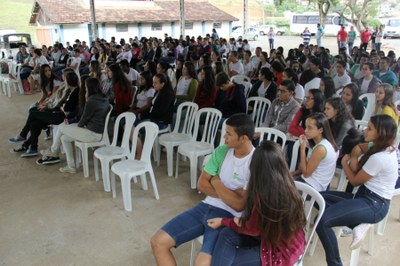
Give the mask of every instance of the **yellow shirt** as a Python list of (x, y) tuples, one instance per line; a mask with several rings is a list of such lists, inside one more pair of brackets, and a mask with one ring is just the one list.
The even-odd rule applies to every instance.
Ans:
[(375, 108), (375, 113), (373, 113), (377, 115), (381, 114), (388, 115), (392, 117), (395, 121), (398, 127), (399, 117), (396, 111), (391, 107), (387, 105), (383, 106), (383, 107), (380, 113), (378, 104)]

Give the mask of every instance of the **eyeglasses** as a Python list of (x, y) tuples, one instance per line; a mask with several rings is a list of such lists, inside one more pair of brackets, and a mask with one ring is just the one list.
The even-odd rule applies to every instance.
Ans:
[(313, 98), (315, 97), (305, 96), (304, 98), (306, 101), (311, 100), (315, 99)]

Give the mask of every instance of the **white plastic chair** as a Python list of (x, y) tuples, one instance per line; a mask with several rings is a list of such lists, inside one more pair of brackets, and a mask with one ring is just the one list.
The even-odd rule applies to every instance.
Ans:
[(367, 106), (366, 106), (364, 114), (361, 120), (365, 121), (369, 121), (370, 118), (375, 111), (376, 102), (376, 98), (374, 93), (366, 93), (359, 96), (359, 99), (363, 101), (367, 101)]
[[(131, 190), (131, 185), (130, 183), (131, 179), (137, 176), (141, 176), (142, 189), (146, 190), (148, 189), (146, 177), (146, 173), (149, 173), (152, 184), (155, 197), (158, 201), (159, 195), (155, 178), (151, 162), (151, 151), (155, 140), (159, 130), (158, 125), (152, 122), (145, 121), (139, 124), (135, 129), (133, 133), (133, 140), (131, 152), (128, 155), (128, 160), (120, 161), (112, 165), (111, 169), (112, 173), (111, 178), (111, 185), (113, 197), (114, 199), (116, 195), (115, 175), (119, 176), (121, 180), (122, 194), (125, 211), (132, 211)], [(135, 159), (138, 136), (141, 129), (145, 129), (145, 141), (144, 141), (142, 154), (140, 160)]]
[(251, 78), (245, 75), (236, 75), (231, 77), (231, 81), (239, 84), (243, 84), (245, 82), (250, 82), (251, 84)]
[(286, 134), (279, 130), (273, 128), (261, 127), (256, 127), (255, 130), (256, 133), (260, 133), (259, 143), (260, 143), (264, 140), (269, 140), (278, 143), (278, 144), (281, 143), (281, 148), (284, 149), (286, 142), (287, 138)]
[(240, 84), (243, 85), (245, 87), (244, 92), (245, 97), (247, 98), (250, 92), (252, 86), (251, 82), (247, 82), (245, 81), (242, 83)]
[[(309, 185), (304, 183), (295, 181), (296, 188), (298, 189), (302, 196), (304, 203), (304, 208), (306, 219), (305, 233), (306, 239), (306, 244), (303, 255), (299, 259), (296, 265), (302, 265), (303, 260), (309, 246), (310, 246), (313, 236), (321, 218), (325, 210), (325, 201), (319, 192), (313, 188)], [(313, 213), (315, 203), (318, 205), (318, 208), (316, 216)]]
[[(178, 177), (179, 161), (179, 154), (188, 157), (190, 162), (190, 168), (191, 188), (194, 189), (196, 188), (197, 176), (197, 170), (198, 158), (209, 154), (213, 152), (214, 146), (214, 141), (222, 115), (222, 114), (219, 110), (212, 108), (202, 108), (197, 112), (195, 122), (194, 130), (192, 139), (188, 142), (182, 144), (178, 146), (178, 150), (176, 162), (176, 173), (175, 171), (176, 178)], [(200, 124), (200, 119), (203, 113), (205, 117), (205, 121), (201, 140), (197, 142), (197, 137), (199, 132)]]
[(100, 147), (110, 145), (108, 131), (108, 126), (110, 118), (111, 113), (113, 109), (113, 108), (110, 104), (110, 109), (106, 117), (105, 121), (105, 125), (103, 133), (102, 138), (100, 141), (96, 142), (84, 143), (86, 142), (75, 141), (76, 164), (76, 168), (79, 168), (80, 159), (82, 159), (82, 161), (84, 177), (89, 177), (89, 169), (88, 154), (88, 150), (89, 148)]
[[(325, 210), (325, 201), (319, 192), (310, 186), (301, 182), (295, 181), (295, 185), (302, 197), (304, 202), (304, 208), (306, 219), (305, 234), (306, 240), (306, 244), (303, 255), (299, 259), (295, 265), (299, 266), (302, 265), (303, 260), (315, 232), (317, 226)], [(190, 266), (194, 265), (195, 253), (195, 249), (196, 241), (202, 243), (203, 237), (201, 236), (193, 240), (192, 239), (192, 244), (190, 260)], [(314, 205), (317, 204), (319, 209), (318, 210), (314, 209), (317, 211), (316, 217), (314, 213), (313, 215)]]
[(270, 100), (264, 97), (250, 97), (246, 99), (246, 114), (249, 114), (249, 107), (252, 103), (253, 106), (251, 116), (255, 124), (255, 127), (260, 127), (264, 120), (268, 110), (271, 105), (271, 104)]
[(160, 165), (161, 149), (159, 142), (159, 136), (164, 134), (172, 132), (171, 131), (171, 126), (169, 123), (168, 126), (166, 128), (159, 130), (158, 137), (157, 135), (156, 139), (154, 143), (153, 152), (154, 161), (156, 161), (158, 166)]
[(14, 86), (14, 90), (17, 92), (18, 90), (20, 94), (23, 94), (24, 92), (22, 82), (20, 77), (20, 73), (22, 68), (22, 65), (20, 64), (15, 64), (14, 68), (12, 73), (14, 77), (15, 75), (15, 79), (10, 78), (10, 85)]
[[(124, 112), (119, 115), (116, 120), (114, 127), (113, 139), (112, 143), (108, 146), (102, 147), (95, 150), (93, 158), (94, 162), (94, 168), (96, 181), (100, 180), (99, 179), (99, 167), (98, 162), (100, 161), (101, 168), (102, 172), (102, 176), (104, 187), (105, 192), (111, 192), (110, 183), (110, 165), (113, 161), (125, 158), (129, 153), (129, 142), (132, 128), (136, 118), (135, 114), (130, 112)], [(122, 141), (120, 145), (117, 143), (120, 130), (124, 130), (123, 131)], [(122, 129), (121, 121), (124, 121), (124, 128)]]
[[(164, 134), (159, 136), (158, 141), (161, 146), (165, 146), (167, 155), (167, 166), (168, 176), (173, 176), (173, 165), (174, 147), (178, 146), (183, 143), (190, 141), (192, 135), (192, 131), (194, 123), (195, 116), (199, 106), (195, 103), (189, 102), (184, 102), (178, 106), (176, 121), (175, 126), (173, 132)], [(183, 114), (185, 114), (185, 118), (183, 122), (183, 126), (181, 126), (181, 118)]]

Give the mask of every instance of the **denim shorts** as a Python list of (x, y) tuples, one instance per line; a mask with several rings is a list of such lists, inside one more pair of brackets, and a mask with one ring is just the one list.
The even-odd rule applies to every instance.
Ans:
[(207, 219), (222, 217), (232, 218), (233, 216), (230, 212), (210, 205), (205, 203), (201, 203), (180, 214), (164, 225), (161, 229), (171, 236), (175, 242), (175, 248), (204, 234), (203, 240), (203, 244), (200, 252), (208, 254), (212, 256), (213, 251), (220, 231), (223, 227), (217, 230), (213, 229), (207, 225)]

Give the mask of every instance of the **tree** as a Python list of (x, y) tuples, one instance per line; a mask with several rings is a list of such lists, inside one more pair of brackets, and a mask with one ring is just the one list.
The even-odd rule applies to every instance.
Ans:
[(349, 22), (353, 24), (357, 29), (360, 32), (366, 28), (368, 24), (368, 18), (373, 17), (377, 14), (378, 10), (377, 6), (379, 2), (376, 0), (349, 0), (344, 6), (339, 4), (335, 5), (334, 11), (340, 15), (344, 20)]

